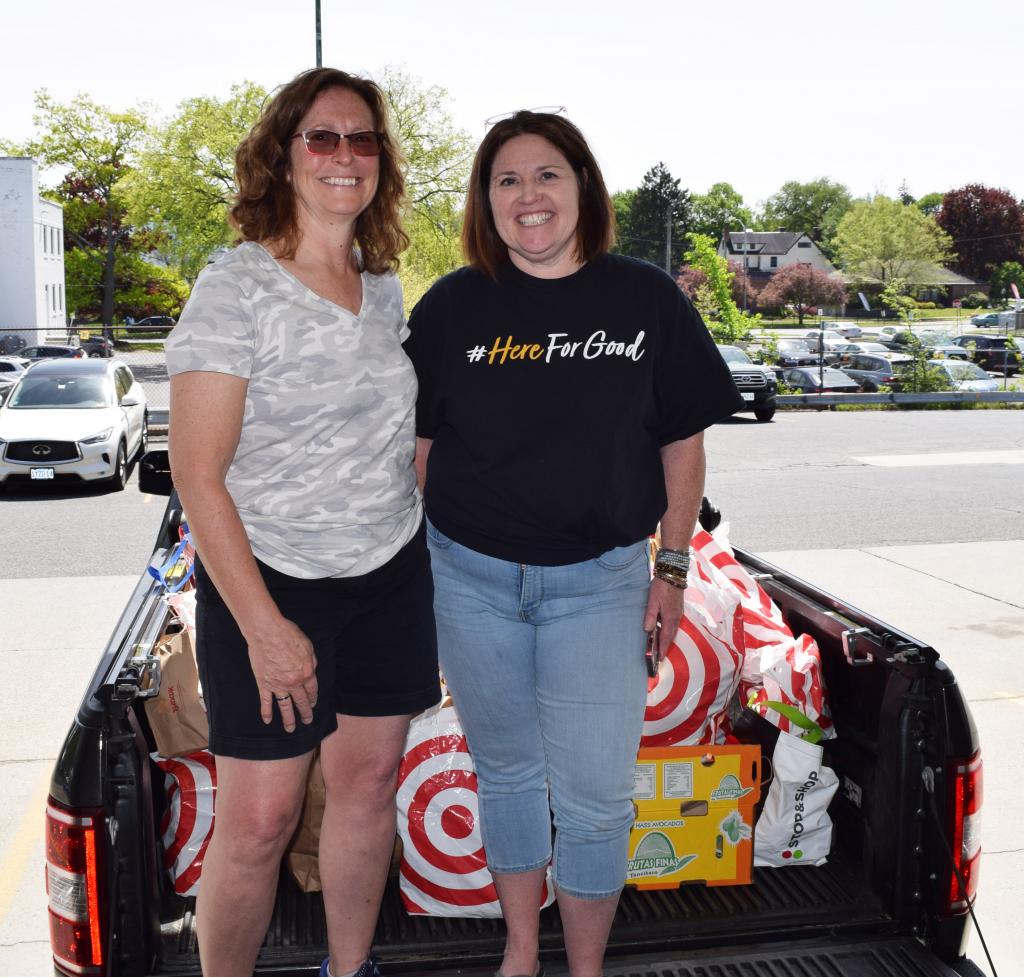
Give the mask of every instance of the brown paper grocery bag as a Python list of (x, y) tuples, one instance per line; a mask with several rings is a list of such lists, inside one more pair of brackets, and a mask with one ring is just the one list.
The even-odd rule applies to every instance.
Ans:
[(287, 852), (287, 864), (295, 880), (303, 892), (314, 892), (321, 891), (318, 857), (320, 831), (324, 813), (326, 797), (324, 780), (318, 750), (309, 771), (303, 808), (299, 823)]
[(208, 747), (209, 735), (208, 719), (201, 698), (194, 646), (189, 631), (183, 630), (165, 633), (152, 653), (160, 662), (160, 693), (154, 698), (146, 700), (146, 714), (155, 739), (157, 752), (164, 757), (179, 757)]
[[(310, 767), (302, 812), (298, 826), (287, 851), (287, 865), (293, 877), (303, 892), (317, 892), (321, 890), (318, 854), (321, 829), (325, 809), (326, 793), (319, 752), (318, 750)], [(397, 836), (389, 870), (389, 877), (397, 877), (401, 858), (401, 841)]]

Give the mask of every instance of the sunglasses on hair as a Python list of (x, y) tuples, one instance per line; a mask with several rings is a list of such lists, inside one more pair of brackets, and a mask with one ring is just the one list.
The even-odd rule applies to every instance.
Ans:
[(563, 105), (550, 105), (512, 111), (492, 116), (484, 120), (485, 129), (488, 129), (499, 122), (511, 119), (520, 112), (528, 112), (538, 114), (546, 114), (567, 116), (567, 108)]
[(310, 129), (294, 134), (291, 138), (302, 138), (307, 152), (313, 155), (328, 156), (335, 153), (342, 139), (347, 140), (352, 154), (356, 156), (367, 157), (377, 156), (381, 153), (383, 141), (383, 133), (374, 131), (361, 131), (348, 134), (344, 134), (324, 129)]

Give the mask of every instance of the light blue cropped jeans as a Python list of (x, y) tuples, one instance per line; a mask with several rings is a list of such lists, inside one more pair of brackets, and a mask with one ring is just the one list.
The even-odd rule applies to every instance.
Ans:
[[(499, 874), (530, 872), (553, 860), (553, 877), (560, 890), (578, 898), (597, 899), (617, 894), (624, 883), (632, 808), (633, 771), (642, 728), (647, 686), (642, 625), (649, 588), (646, 540), (610, 551), (591, 561), (556, 567), (524, 565), (490, 558), (450, 540), (429, 523), (427, 533), (435, 584), (435, 607), (441, 668), (462, 721), (477, 772), (482, 836), (490, 870)], [(552, 812), (556, 837), (552, 853)]]

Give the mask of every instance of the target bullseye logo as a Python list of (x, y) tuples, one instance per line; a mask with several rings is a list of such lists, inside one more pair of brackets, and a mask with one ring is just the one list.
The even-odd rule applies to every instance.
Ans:
[(693, 599), (688, 602), (674, 640), (661, 666), (657, 680), (648, 695), (641, 746), (697, 745), (714, 742), (717, 721), (738, 683), (743, 654), (742, 640), (737, 644), (738, 601), (734, 599), (727, 603), (716, 601), (714, 606), (704, 606), (699, 583), (693, 587)]
[(413, 914), (500, 916), (497, 894), (487, 866), (480, 834), (476, 779), (465, 738), (456, 722), (448, 725), (450, 732), (442, 732), (443, 723), (429, 724), (438, 734), (409, 745), (399, 769), (398, 805), (399, 823), (404, 845), (400, 876), (402, 898), (408, 911)]

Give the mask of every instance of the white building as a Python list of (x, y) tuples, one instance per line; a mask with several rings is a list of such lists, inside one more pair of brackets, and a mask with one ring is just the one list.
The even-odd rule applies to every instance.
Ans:
[(748, 272), (772, 274), (785, 266), (796, 264), (807, 264), (830, 275), (836, 273), (836, 269), (806, 233), (781, 231), (770, 232), (745, 230), (741, 232), (726, 231), (719, 244), (718, 253), (730, 261), (740, 263)]
[(0, 335), (18, 331), (28, 344), (43, 341), (48, 333), (66, 333), (65, 283), (62, 206), (38, 196), (38, 167), (35, 159), (24, 157), (0, 157)]

